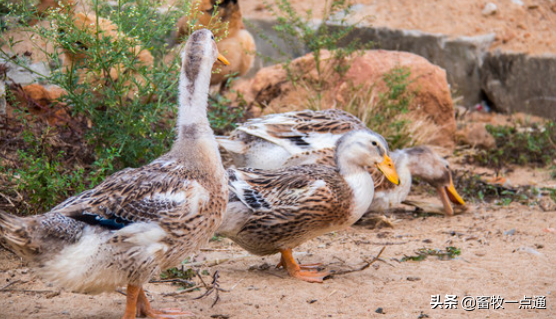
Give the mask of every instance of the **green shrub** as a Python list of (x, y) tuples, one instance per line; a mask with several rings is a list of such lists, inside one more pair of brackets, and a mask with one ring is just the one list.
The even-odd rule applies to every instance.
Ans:
[[(13, 127), (0, 134), (0, 139), (18, 141), (16, 146), (0, 146), (0, 150), (8, 154), (17, 148), (21, 150), (8, 161), (0, 162), (0, 177), (5, 185), (2, 191), (6, 196), (0, 197), (0, 207), (21, 214), (32, 214), (46, 211), (69, 196), (99, 184), (109, 175), (126, 167), (136, 167), (146, 164), (167, 151), (174, 138), (173, 130), (177, 99), (177, 87), (181, 64), (178, 47), (172, 49), (166, 42), (172, 35), (178, 19), (196, 9), (190, 7), (188, 1), (163, 13), (156, 12), (159, 1), (151, 0), (141, 1), (119, 0), (114, 8), (104, 1), (93, 1), (93, 9), (97, 16), (111, 20), (122, 34), (114, 38), (103, 33), (87, 32), (76, 26), (69, 7), (52, 10), (46, 18), (52, 23), (27, 26), (34, 13), (23, 6), (0, 0), (0, 8), (7, 12), (3, 20), (18, 21), (17, 28), (33, 32), (36, 37), (53, 44), (54, 47), (81, 56), (72, 63), (63, 63), (57, 50), (46, 52), (53, 70), (49, 78), (42, 78), (40, 82), (54, 84), (68, 92), (57, 102), (67, 106), (72, 123), (49, 126), (40, 118), (28, 114), (26, 105), (10, 100), (12, 105), (19, 113), (18, 121), (9, 124)], [(211, 119), (218, 130), (229, 127), (229, 121), (243, 115), (238, 109), (229, 117), (224, 106), (228, 102), (217, 98), (212, 107)], [(28, 60), (24, 55), (14, 55), (2, 49), (0, 57), (27, 68)], [(140, 51), (132, 49), (140, 46), (153, 56), (153, 64), (140, 62)], [(2, 43), (11, 48), (17, 43), (2, 34)], [(213, 28), (222, 28), (222, 23), (214, 22)], [(51, 142), (59, 138), (65, 142), (56, 144)]]

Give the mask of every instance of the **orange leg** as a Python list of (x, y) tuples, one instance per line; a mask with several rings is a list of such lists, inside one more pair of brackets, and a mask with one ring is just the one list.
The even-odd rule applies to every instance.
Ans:
[[(310, 264), (298, 264), (299, 268), (303, 270), (316, 270), (322, 266), (322, 263), (312, 263)], [(283, 259), (283, 255), (281, 255), (281, 259), (279, 263), (276, 266), (276, 268), (284, 267), (285, 263)]]
[(190, 312), (186, 312), (179, 309), (168, 309), (156, 310), (152, 309), (151, 305), (146, 296), (143, 288), (139, 288), (137, 299), (137, 315), (141, 317), (145, 317), (157, 319), (169, 319), (178, 318), (184, 316), (194, 316), (195, 314)]
[(325, 277), (329, 274), (328, 272), (308, 271), (301, 271), (302, 268), (297, 264), (293, 257), (291, 249), (280, 250), (281, 256), (281, 261), (278, 265), (284, 266), (290, 275), (291, 276), (305, 281), (322, 283)]
[(136, 317), (136, 313), (137, 301), (139, 293), (141, 289), (141, 287), (136, 286), (132, 285), (128, 285), (127, 290), (127, 296), (126, 307), (124, 315), (121, 319), (135, 319)]

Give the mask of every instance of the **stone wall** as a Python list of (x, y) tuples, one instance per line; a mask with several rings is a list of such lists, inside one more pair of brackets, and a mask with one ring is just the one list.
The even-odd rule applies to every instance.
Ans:
[[(380, 27), (362, 26), (353, 31), (346, 40), (357, 38), (362, 42), (373, 41), (380, 49), (404, 51), (414, 53), (445, 69), (454, 96), (462, 96), (460, 104), (469, 107), (487, 98), (491, 107), (502, 112), (524, 112), (545, 117), (556, 118), (556, 55), (534, 56), (502, 52), (490, 52), (489, 48), (495, 39), (494, 33), (481, 36), (452, 38), (441, 34), (434, 34), (410, 30), (396, 30)], [(273, 58), (267, 61), (257, 58), (254, 69), (249, 73), (253, 75), (259, 69), (290, 57), (298, 57), (306, 53), (304, 49), (291, 50), (272, 28), (275, 24), (273, 20), (248, 19), (246, 24), (255, 37), (258, 51), (263, 55)], [(275, 41), (276, 46), (270, 45), (263, 36)]]

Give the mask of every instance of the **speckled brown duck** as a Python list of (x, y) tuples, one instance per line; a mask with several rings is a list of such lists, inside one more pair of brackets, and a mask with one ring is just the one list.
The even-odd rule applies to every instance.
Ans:
[(217, 232), (228, 237), (248, 251), (257, 255), (265, 255), (281, 253), (281, 261), (279, 265), (285, 267), (291, 276), (310, 282), (321, 282), (327, 273), (312, 270), (310, 266), (298, 265), (293, 258), (291, 250), (304, 242), (320, 235), (348, 227), (360, 218), (370, 205), (373, 199), (374, 185), (369, 169), (379, 169), (391, 182), (398, 183), (398, 175), (388, 155), (388, 148), (381, 136), (369, 130), (359, 130), (345, 134), (337, 143), (336, 167), (315, 165), (309, 165), (270, 170), (246, 168), (238, 169), (229, 169), (230, 200), (224, 220)]
[(70, 198), (43, 215), (21, 218), (0, 212), (0, 238), (3, 245), (39, 268), (38, 274), (48, 281), (76, 292), (95, 293), (114, 291), (119, 287), (127, 284), (127, 302), (123, 319), (134, 318), (138, 315), (153, 318), (167, 318), (188, 313), (177, 310), (156, 311), (151, 308), (142, 287), (154, 275), (169, 267), (176, 265), (208, 240), (220, 224), (226, 208), (228, 197), (227, 176), (223, 168), (215, 139), (206, 116), (207, 97), (212, 67), (215, 60), (227, 61), (218, 52), (211, 31), (199, 30), (191, 35), (182, 54), (182, 68), (179, 87), (179, 113), (177, 123), (177, 138), (169, 152), (146, 166), (126, 169), (112, 175), (97, 187)]

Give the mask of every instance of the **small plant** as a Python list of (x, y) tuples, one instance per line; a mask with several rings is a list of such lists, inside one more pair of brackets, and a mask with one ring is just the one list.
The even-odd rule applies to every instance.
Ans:
[(481, 176), (469, 171), (456, 171), (453, 175), (454, 183), (455, 187), (461, 192), (466, 201), (477, 202), (485, 202), (494, 203), (498, 205), (506, 206), (513, 202), (516, 202), (527, 205), (536, 205), (542, 192), (547, 191), (551, 194), (550, 189), (540, 189), (534, 186), (506, 187), (500, 184), (486, 182)]
[(528, 126), (497, 126), (487, 125), (486, 128), (496, 140), (496, 147), (488, 150), (483, 150), (472, 156), (471, 161), (478, 164), (486, 166), (494, 167), (499, 169), (510, 164), (527, 165), (531, 165), (539, 167), (548, 166), (553, 164), (553, 160), (556, 156), (556, 145), (553, 140), (556, 140), (556, 125), (552, 120), (543, 125), (535, 124)]
[(425, 260), (429, 256), (437, 256), (441, 260), (448, 260), (453, 259), (461, 254), (461, 249), (453, 246), (449, 246), (444, 250), (438, 249), (422, 248), (415, 251), (416, 255), (408, 256), (404, 255), (404, 256), (401, 260), (402, 262), (409, 261), (421, 261)]
[(191, 280), (197, 276), (197, 274), (194, 269), (190, 268), (184, 269), (183, 265), (182, 267), (178, 268), (176, 267), (168, 269), (164, 271), (160, 274), (160, 278), (165, 281), (171, 281), (181, 286), (180, 289), (185, 289), (190, 288), (195, 286), (195, 282)]
[(411, 73), (408, 68), (399, 67), (393, 69), (383, 77), (386, 87), (386, 92), (375, 94), (375, 86), (368, 88), (353, 88), (352, 93), (348, 94), (353, 97), (342, 108), (359, 117), (366, 125), (382, 135), (387, 139), (389, 146), (393, 149), (412, 146), (418, 139), (412, 136), (409, 126), (411, 121), (403, 115), (408, 113), (410, 102), (417, 93), (409, 89), (410, 82), (409, 78)]

